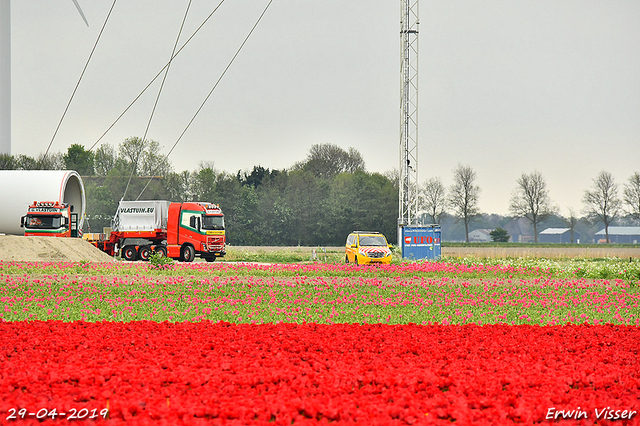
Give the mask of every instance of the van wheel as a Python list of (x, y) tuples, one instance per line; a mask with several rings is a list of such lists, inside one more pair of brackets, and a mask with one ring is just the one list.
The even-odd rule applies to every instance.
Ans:
[(213, 262), (217, 259), (216, 258), (215, 256), (211, 257), (205, 257), (205, 260), (208, 262)]
[(191, 262), (194, 260), (195, 256), (195, 251), (193, 247), (189, 245), (187, 245), (182, 248), (181, 253), (181, 261), (186, 262)]
[(136, 246), (125, 246), (122, 250), (122, 256), (125, 260), (130, 261), (135, 261), (137, 257), (137, 253), (135, 247)]
[(348, 255), (345, 255), (345, 264), (348, 264), (349, 262), (349, 260)]
[(143, 261), (148, 261), (150, 257), (151, 251), (149, 246), (143, 246), (139, 248), (138, 253), (138, 258)]
[(357, 254), (354, 258), (354, 262), (356, 265), (360, 264), (358, 262), (358, 259)]

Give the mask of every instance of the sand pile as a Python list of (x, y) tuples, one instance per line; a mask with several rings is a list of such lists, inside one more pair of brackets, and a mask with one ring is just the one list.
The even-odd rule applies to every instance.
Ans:
[(29, 261), (52, 262), (68, 261), (75, 262), (83, 261), (100, 262), (108, 262), (114, 259), (89, 243), (78, 238), (35, 237), (31, 237), (7, 235), (0, 235), (0, 260), (5, 261)]

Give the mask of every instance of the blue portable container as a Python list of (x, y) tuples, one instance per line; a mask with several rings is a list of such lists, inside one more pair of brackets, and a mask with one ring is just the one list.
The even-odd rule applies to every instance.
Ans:
[(441, 230), (440, 225), (410, 225), (402, 228), (402, 257), (409, 259), (429, 259), (431, 260), (440, 259), (441, 255)]

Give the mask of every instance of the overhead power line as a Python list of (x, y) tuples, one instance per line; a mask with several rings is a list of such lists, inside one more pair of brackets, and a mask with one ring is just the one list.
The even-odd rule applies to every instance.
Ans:
[(138, 100), (146, 91), (159, 77), (167, 67), (169, 67), (173, 59), (178, 56), (185, 47), (208, 21), (224, 2), (226, 0), (221, 0), (219, 4), (214, 9), (178, 50), (172, 56), (169, 60), (143, 89), (125, 109), (107, 129), (103, 133), (93, 145), (89, 149), (90, 152), (117, 123)]
[(231, 60), (222, 73), (208, 94), (187, 125), (172, 147), (167, 156), (171, 153), (181, 139), (189, 128), (208, 100), (236, 58), (248, 40), (270, 6), (274, 0), (270, 0), (260, 16), (234, 55)]
[[(247, 35), (240, 46), (237, 50), (234, 55), (205, 98), (190, 120), (187, 125), (165, 157), (166, 160), (168, 158), (189, 128), (204, 106), (209, 99), (216, 88), (233, 63), (264, 16), (274, 0), (270, 0)], [(150, 179), (136, 199), (137, 201), (152, 181)]]
[[(166, 80), (170, 67), (173, 58), (188, 15), (192, 1), (193, 0), (189, 0), (181, 25), (172, 50), (171, 54), (171, 58), (169, 61), (169, 65), (165, 69), (165, 73), (156, 97), (155, 102), (153, 107), (148, 121), (145, 130), (142, 140), (143, 146), (147, 136), (154, 114)], [(138, 163), (141, 153), (139, 153), (134, 164), (133, 164), (130, 176), (124, 191), (122, 199), (126, 196), (127, 191)]]
[[(51, 140), (47, 148), (43, 157), (43, 161), (45, 159), (51, 147), (73, 99), (82, 80), (86, 70), (93, 55), (95, 51), (99, 41), (113, 10), (117, 0), (114, 0), (109, 11), (107, 16), (99, 33), (95, 43), (87, 60), (81, 74), (63, 113), (61, 118), (55, 130)], [(74, 1), (85, 22), (89, 26), (84, 15), (78, 4)]]
[(172, 50), (171, 57), (167, 66), (157, 95), (145, 130), (143, 138), (143, 142), (145, 140), (153, 118), (161, 94), (172, 62), (172, 58), (174, 57), (178, 43), (184, 27), (192, 1), (193, 0), (189, 0), (179, 31), (177, 36)]

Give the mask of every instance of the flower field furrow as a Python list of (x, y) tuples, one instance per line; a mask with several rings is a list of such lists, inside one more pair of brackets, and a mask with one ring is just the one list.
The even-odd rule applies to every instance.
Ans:
[[(269, 264), (253, 263), (217, 263), (213, 265), (206, 263), (174, 263), (163, 267), (162, 272), (180, 276), (189, 275), (247, 275), (255, 276), (326, 275), (330, 276), (369, 275), (379, 275), (388, 276), (426, 274), (438, 274), (445, 273), (459, 275), (465, 274), (502, 275), (506, 274), (521, 275), (544, 275), (549, 272), (536, 266), (516, 267), (505, 264), (490, 265), (436, 262), (425, 262), (421, 263), (411, 263), (380, 265), (322, 264), (299, 264), (273, 263)], [(7, 273), (15, 273), (37, 271), (57, 272), (94, 273), (98, 271), (104, 273), (112, 273), (129, 272), (133, 274), (153, 272), (152, 265), (145, 263), (91, 263), (61, 262), (12, 262), (0, 261), (0, 271)]]
[(631, 286), (623, 281), (536, 278), (526, 279), (475, 279), (408, 277), (383, 278), (347, 277), (249, 277), (236, 275), (204, 277), (162, 277), (137, 274), (132, 276), (91, 276), (62, 274), (58, 275), (0, 275), (0, 318), (6, 321), (27, 320), (76, 320), (93, 321), (110, 320), (123, 321), (146, 320), (178, 322), (182, 321), (219, 320), (240, 323), (288, 322), (343, 323), (498, 324), (496, 323), (554, 325), (569, 323), (614, 324), (638, 325), (640, 321), (640, 292), (637, 286)]
[(301, 275), (310, 276), (355, 277), (387, 277), (406, 276), (434, 277), (453, 276), (463, 279), (483, 277), (514, 278), (521, 277), (525, 278), (538, 277), (570, 279), (574, 278), (605, 279), (611, 280), (620, 279), (630, 283), (638, 283), (640, 279), (640, 259), (622, 259), (616, 258), (592, 260), (586, 259), (558, 260), (526, 258), (510, 259), (445, 258), (438, 262), (419, 262), (385, 265), (367, 265), (306, 263), (228, 263), (218, 262), (214, 264), (202, 263), (175, 263), (158, 267), (148, 263), (114, 262), (99, 263), (79, 262), (30, 262), (0, 261), (0, 272), (7, 274), (57, 274), (61, 273), (89, 275), (102, 274), (106, 275), (139, 274), (161, 276), (219, 276), (232, 275), (269, 277), (273, 276), (292, 277)]
[[(453, 326), (321, 324), (281, 324), (177, 323), (141, 321), (131, 323), (38, 321), (32, 322), (0, 323), (0, 423), (7, 424), (11, 409), (33, 411), (55, 408), (58, 413), (86, 408), (88, 412), (108, 408), (108, 419), (83, 420), (83, 424), (214, 424), (330, 424), (412, 424), (535, 424), (547, 421), (550, 410), (586, 414), (576, 424), (612, 424), (602, 419), (604, 409), (637, 412), (630, 418), (614, 424), (637, 424), (640, 393), (640, 371), (637, 366), (639, 327), (574, 325), (549, 327), (527, 326)], [(15, 424), (67, 424), (66, 418), (47, 419), (41, 423), (32, 418), (15, 420)]]

